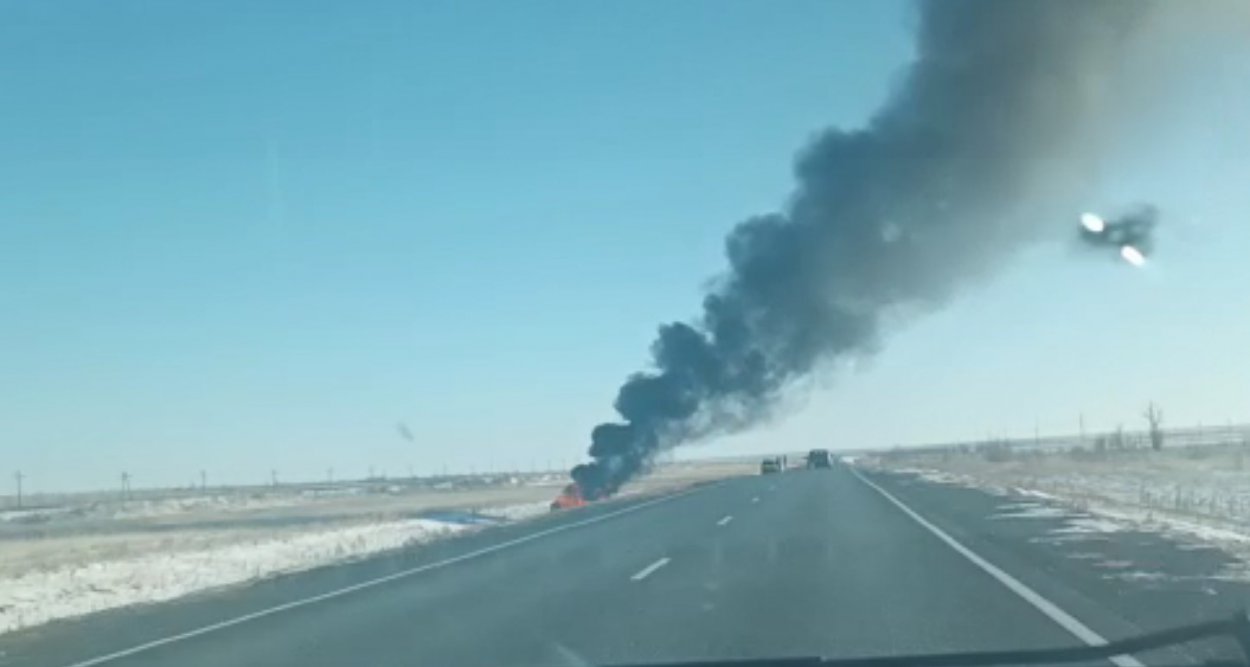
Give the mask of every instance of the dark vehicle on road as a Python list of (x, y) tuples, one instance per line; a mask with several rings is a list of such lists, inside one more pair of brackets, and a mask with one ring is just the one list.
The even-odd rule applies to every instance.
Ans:
[(780, 458), (767, 458), (762, 461), (760, 468), (760, 474), (768, 474), (779, 473), (783, 471), (783, 465)]
[(809, 469), (828, 469), (833, 467), (832, 457), (829, 451), (824, 449), (813, 449), (808, 453), (805, 466)]

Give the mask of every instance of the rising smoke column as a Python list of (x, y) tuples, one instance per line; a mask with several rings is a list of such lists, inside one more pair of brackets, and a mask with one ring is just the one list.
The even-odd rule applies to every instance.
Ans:
[(662, 325), (651, 350), (655, 368), (631, 376), (620, 389), (614, 405), (622, 420), (593, 428), (589, 453), (594, 461), (575, 467), (571, 475), (589, 499), (609, 494), (648, 464), (656, 452), (699, 437), (742, 429), (767, 417), (787, 384), (831, 360), (870, 353), (877, 347), (883, 321), (898, 313), (917, 312), (940, 305), (955, 289), (994, 268), (1037, 230), (1013, 215), (1022, 198), (1053, 186), (1054, 160), (1064, 158), (1108, 106), (1103, 83), (1114, 76), (1120, 46), (1154, 4), (1148, 2), (1082, 1), (935, 0), (918, 5), (917, 54), (900, 88), (862, 130), (825, 129), (798, 157), (795, 168), (797, 189), (782, 211), (747, 219), (730, 232), (725, 247), (728, 269), (711, 290), (696, 321)]

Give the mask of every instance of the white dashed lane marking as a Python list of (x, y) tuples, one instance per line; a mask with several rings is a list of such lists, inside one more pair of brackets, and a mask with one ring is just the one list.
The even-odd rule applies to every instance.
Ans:
[(726, 515), (726, 516), (717, 521), (716, 525), (720, 526), (724, 526), (731, 522), (733, 518), (732, 515)]
[(648, 566), (635, 574), (630, 579), (634, 581), (641, 581), (670, 562), (670, 558), (666, 557), (663, 557)]

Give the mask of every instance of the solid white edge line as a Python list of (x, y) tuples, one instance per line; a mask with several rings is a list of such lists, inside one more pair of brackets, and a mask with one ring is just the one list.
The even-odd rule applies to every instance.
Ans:
[[(1041, 612), (1061, 627), (1080, 640), (1091, 646), (1107, 645), (1107, 640), (1070, 614), (1017, 579), (985, 559), (921, 516), (897, 498), (864, 476), (854, 468), (849, 468), (854, 476), (877, 492), (908, 516), (956, 551)], [(1110, 658), (1111, 662), (1119, 667), (1146, 667), (1143, 663), (1131, 655), (1121, 655)]]
[(640, 581), (669, 563), (671, 559), (668, 557), (662, 557), (635, 574), (631, 578), (632, 581)]
[(717, 521), (715, 525), (721, 526), (725, 526), (733, 520), (733, 515), (727, 515), (726, 516)]
[(716, 486), (709, 484), (653, 499), (586, 519), (557, 526), (468, 552), (454, 557), (408, 569), (313, 596), (285, 603), (137, 645), (114, 652), (65, 665), (65, 667), (91, 667), (206, 634), (286, 611), (328, 600), (411, 576), (473, 559), (561, 532), (597, 523), (656, 505), (668, 502)]

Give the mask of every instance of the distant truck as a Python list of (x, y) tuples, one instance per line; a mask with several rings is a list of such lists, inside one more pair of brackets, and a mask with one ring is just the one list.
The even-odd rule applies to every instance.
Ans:
[(825, 449), (813, 449), (807, 454), (806, 465), (806, 469), (831, 469), (833, 466), (833, 458), (829, 451)]
[(760, 474), (772, 474), (779, 473), (784, 471), (784, 463), (781, 457), (776, 457), (774, 458), (767, 458), (762, 461), (760, 468)]

